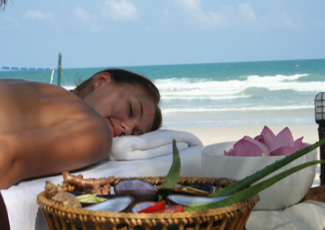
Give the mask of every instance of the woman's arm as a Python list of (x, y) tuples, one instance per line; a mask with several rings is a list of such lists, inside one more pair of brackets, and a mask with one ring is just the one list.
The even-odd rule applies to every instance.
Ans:
[(73, 120), (68, 120), (60, 123), (52, 127), (25, 131), (4, 135), (0, 135), (0, 189), (6, 188), (24, 179), (48, 175), (62, 172), (62, 171), (78, 169), (95, 163), (103, 159), (109, 153), (112, 143), (112, 135), (107, 125), (103, 120), (95, 116), (87, 116)]

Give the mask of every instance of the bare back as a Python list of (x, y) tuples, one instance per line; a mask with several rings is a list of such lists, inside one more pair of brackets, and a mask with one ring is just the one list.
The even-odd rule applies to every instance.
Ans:
[(66, 120), (73, 119), (81, 115), (85, 115), (81, 112), (84, 108), (84, 104), (80, 103), (82, 101), (76, 98), (65, 90), (55, 86), (39, 83), (23, 81), (24, 80), (0, 80), (0, 134), (5, 134), (32, 129), (45, 128), (53, 126)]
[(110, 129), (98, 113), (76, 96), (64, 89), (56, 86), (42, 83), (31, 82), (9, 79), (11, 80), (0, 80), (0, 188), (8, 187), (13, 183), (28, 178), (47, 175), (61, 172), (64, 170), (72, 170), (92, 164), (104, 158), (109, 152), (112, 140)]

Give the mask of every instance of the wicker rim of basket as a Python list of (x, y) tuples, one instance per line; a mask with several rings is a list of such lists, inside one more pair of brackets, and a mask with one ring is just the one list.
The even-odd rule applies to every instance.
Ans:
[[(251, 210), (255, 204), (260, 200), (258, 195), (253, 196), (248, 199), (226, 207), (213, 209), (209, 209), (201, 211), (197, 211), (174, 213), (136, 213), (97, 211), (75, 208), (65, 206), (59, 203), (46, 198), (44, 192), (42, 192), (37, 195), (37, 202), (41, 209), (54, 213), (59, 216), (67, 217), (75, 219), (96, 217), (105, 219), (109, 218), (118, 219), (153, 219), (166, 218), (170, 219), (181, 218), (195, 218), (198, 216), (204, 217), (205, 216), (220, 216), (221, 219), (223, 216), (232, 217), (236, 215), (236, 213), (242, 213)], [(178, 183), (182, 184), (201, 183), (206, 183), (218, 187), (223, 187), (235, 181), (227, 178), (200, 177), (179, 177)], [(122, 180), (133, 179), (138, 179), (146, 181), (156, 185), (161, 184), (165, 177), (122, 177), (114, 179), (113, 185)]]
[[(37, 202), (41, 209), (54, 213), (59, 216), (75, 219), (97, 217), (97, 218), (124, 219), (153, 219), (166, 218), (170, 219), (187, 218), (195, 218), (198, 216), (202, 217), (206, 216), (220, 216), (221, 219), (223, 216), (232, 217), (236, 215), (236, 213), (243, 213), (251, 210), (255, 204), (259, 201), (259, 196), (257, 195), (251, 197), (245, 200), (229, 206), (220, 208), (186, 212), (172, 213), (141, 213), (98, 211), (89, 210), (65, 206), (57, 202), (47, 199), (44, 192), (42, 192), (37, 195)], [(227, 178), (198, 177), (180, 177), (178, 182), (182, 184), (197, 183), (206, 183), (211, 184), (217, 187), (223, 187), (234, 181)], [(153, 184), (161, 184), (165, 177), (134, 177), (122, 178), (116, 178), (113, 184), (119, 181), (129, 179), (139, 179), (150, 182)]]

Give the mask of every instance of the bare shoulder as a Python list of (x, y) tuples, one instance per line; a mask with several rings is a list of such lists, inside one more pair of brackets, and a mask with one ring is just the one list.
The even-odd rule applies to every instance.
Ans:
[[(88, 151), (84, 151), (80, 149), (75, 153), (83, 154), (90, 154), (91, 151), (96, 152), (96, 147), (90, 143), (97, 143), (99, 147), (106, 143), (111, 137), (111, 132), (107, 124), (104, 120), (97, 112), (81, 99), (62, 87), (57, 86), (44, 83), (19, 80), (2, 80), (0, 83), (0, 135), (32, 130), (38, 130), (47, 131), (54, 130), (61, 132), (61, 136), (65, 136), (68, 140), (73, 138), (82, 140), (87, 138), (87, 147)], [(48, 132), (46, 136), (54, 138), (55, 132)], [(76, 143), (71, 140), (70, 148), (73, 149), (72, 143)], [(63, 133), (69, 133), (69, 136), (63, 135)], [(99, 142), (101, 139), (102, 143)]]
[[(16, 80), (6, 79), (0, 81), (0, 118), (3, 118), (0, 123), (13, 124), (14, 122), (9, 114), (15, 114), (15, 127), (7, 127), (8, 130), (18, 131), (18, 129), (34, 129), (51, 127), (66, 121), (78, 119), (88, 119), (94, 123), (103, 124), (104, 122), (102, 118), (90, 107), (78, 97), (72, 94), (64, 88), (44, 83), (36, 82), (32, 82), (21, 80)], [(22, 120), (22, 124), (18, 122)]]
[(79, 98), (68, 91), (58, 86), (35, 82), (31, 82), (19, 80), (0, 80), (0, 140), (2, 144), (0, 147), (0, 174), (5, 175), (2, 179), (7, 177), (8, 182), (1, 187), (5, 187), (20, 180), (78, 169), (95, 163), (101, 160), (109, 153), (112, 143), (112, 135), (109, 127), (103, 118), (93, 109)]
[[(78, 126), (80, 135), (91, 137), (98, 135), (110, 136), (110, 130), (103, 118), (92, 108), (86, 103), (78, 97), (61, 87), (54, 85), (43, 83), (12, 79), (4, 79), (0, 81), (0, 135), (5, 134), (28, 130), (47, 129), (57, 127), (69, 129), (76, 130)], [(83, 133), (79, 130), (83, 128)]]

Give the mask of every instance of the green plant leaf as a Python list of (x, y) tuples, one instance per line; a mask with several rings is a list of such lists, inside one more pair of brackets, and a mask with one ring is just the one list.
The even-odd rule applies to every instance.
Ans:
[(179, 179), (181, 169), (181, 165), (179, 152), (176, 145), (176, 141), (174, 138), (172, 143), (173, 149), (173, 161), (170, 169), (161, 186), (163, 188), (172, 188), (176, 187), (178, 179)]
[(292, 174), (312, 165), (325, 163), (325, 160), (322, 160), (318, 161), (312, 161), (298, 165), (287, 170), (272, 177), (252, 186), (239, 191), (230, 196), (230, 197), (220, 201), (203, 205), (190, 207), (185, 207), (185, 211), (195, 211), (209, 209), (214, 208), (218, 208), (228, 206), (244, 200), (257, 194), (263, 190), (271, 186), (286, 177)]
[(259, 180), (272, 173), (278, 169), (286, 165), (296, 159), (306, 154), (320, 146), (325, 143), (325, 138), (323, 138), (323, 139), (319, 141), (312, 145), (310, 145), (306, 147), (305, 148), (285, 157), (282, 159), (277, 161), (272, 164), (267, 166), (263, 169), (241, 180), (236, 181), (235, 183), (231, 184), (226, 187), (219, 190), (209, 195), (211, 197), (215, 196), (230, 195), (234, 194), (239, 191), (248, 187)]

